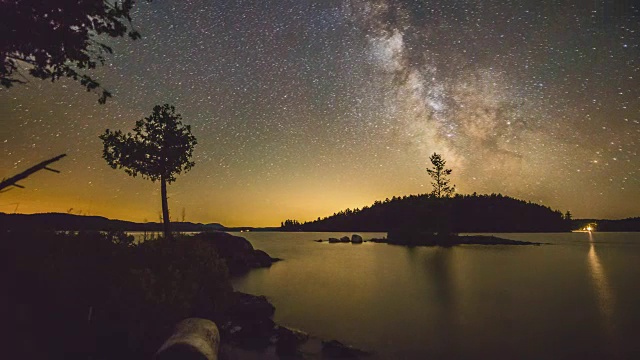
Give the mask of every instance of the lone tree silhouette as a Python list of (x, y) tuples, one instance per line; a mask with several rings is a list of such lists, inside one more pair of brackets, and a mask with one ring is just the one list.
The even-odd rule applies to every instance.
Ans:
[(176, 175), (189, 171), (195, 164), (191, 159), (194, 147), (197, 143), (196, 138), (192, 135), (190, 126), (181, 124), (181, 114), (176, 114), (173, 106), (167, 104), (160, 106), (155, 106), (150, 116), (136, 122), (133, 132), (125, 134), (118, 130), (113, 132), (108, 129), (100, 137), (104, 144), (103, 157), (112, 168), (122, 168), (129, 175), (135, 177), (139, 175), (154, 182), (159, 180), (161, 184), (162, 212), (165, 238), (171, 238), (169, 211), (167, 197), (167, 184), (176, 180)]
[(450, 181), (448, 178), (452, 171), (451, 169), (445, 169), (446, 162), (440, 155), (434, 152), (430, 157), (430, 160), (432, 164), (432, 168), (427, 168), (427, 172), (433, 180), (432, 182), (433, 190), (431, 194), (438, 198), (444, 197), (448, 197), (452, 196), (455, 191), (455, 186), (449, 186)]
[[(93, 69), (99, 64), (103, 65), (105, 61), (104, 54), (111, 54), (113, 49), (103, 42), (98, 40), (107, 37), (117, 38), (127, 36), (133, 40), (140, 38), (140, 34), (132, 28), (130, 14), (135, 0), (87, 0), (81, 1), (71, 0), (44, 1), (40, 0), (0, 1), (0, 68), (0, 85), (7, 88), (17, 83), (25, 83), (27, 78), (20, 72), (20, 67), (27, 67), (29, 75), (41, 79), (57, 80), (63, 76), (77, 81), (89, 91), (101, 88), (99, 82), (82, 72), (87, 69)], [(112, 95), (103, 88), (98, 102), (103, 103)]]

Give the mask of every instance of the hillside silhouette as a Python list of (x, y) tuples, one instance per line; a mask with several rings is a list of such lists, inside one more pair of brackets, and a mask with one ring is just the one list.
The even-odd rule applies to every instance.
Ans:
[[(32, 229), (62, 231), (147, 231), (159, 232), (163, 230), (163, 224), (154, 222), (138, 223), (120, 220), (114, 220), (99, 216), (89, 216), (61, 213), (19, 214), (10, 214), (0, 213), (0, 229), (18, 231)], [(222, 230), (224, 226), (217, 223), (206, 224), (186, 222), (172, 222), (173, 230), (182, 232)]]
[(439, 198), (430, 194), (388, 198), (383, 201), (377, 201), (371, 206), (366, 206), (361, 209), (347, 209), (327, 217), (304, 223), (300, 223), (295, 220), (287, 220), (282, 223), (281, 230), (286, 231), (356, 231), (385, 232), (401, 229), (417, 229), (438, 232), (466, 233), (473, 232), (562, 232), (571, 230), (571, 222), (561, 212), (542, 205), (520, 200), (499, 194), (474, 195), (459, 195), (449, 198)]

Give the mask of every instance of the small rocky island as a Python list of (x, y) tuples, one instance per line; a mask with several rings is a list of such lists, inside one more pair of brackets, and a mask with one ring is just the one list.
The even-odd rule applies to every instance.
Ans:
[[(348, 236), (344, 236), (340, 238), (329, 238), (326, 242), (333, 243), (347, 243), (360, 244), (364, 242), (362, 237), (361, 236), (357, 234), (353, 234), (350, 239)], [(317, 242), (322, 242), (326, 240), (324, 240), (314, 240)]]
[(354, 233), (350, 239), (347, 235), (340, 238), (330, 238), (327, 240), (314, 240), (317, 242), (360, 244), (364, 242), (384, 243), (393, 245), (416, 246), (435, 246), (448, 247), (460, 245), (536, 245), (534, 246), (542, 245), (542, 243), (506, 239), (490, 235), (462, 235), (452, 234), (440, 235), (429, 232), (390, 231), (387, 238), (374, 238), (364, 241), (360, 235)]

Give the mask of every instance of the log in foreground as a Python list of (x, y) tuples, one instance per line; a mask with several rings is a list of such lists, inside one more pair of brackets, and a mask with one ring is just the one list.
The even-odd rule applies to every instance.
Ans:
[(217, 360), (220, 343), (220, 335), (216, 324), (209, 320), (198, 318), (189, 318), (180, 322), (176, 327), (173, 334), (161, 347), (155, 355), (155, 360)]

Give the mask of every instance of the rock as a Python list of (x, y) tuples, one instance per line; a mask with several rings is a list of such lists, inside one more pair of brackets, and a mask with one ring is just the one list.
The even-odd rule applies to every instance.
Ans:
[(254, 265), (250, 267), (270, 267), (274, 261), (273, 260), (267, 253), (261, 250), (254, 250), (253, 253), (253, 260), (251, 264), (252, 265)]
[(232, 304), (229, 308), (227, 313), (231, 319), (246, 319), (267, 318), (271, 318), (275, 312), (275, 307), (269, 302), (265, 296), (259, 296), (238, 292), (234, 292), (231, 301)]
[(272, 319), (256, 319), (250, 321), (246, 320), (242, 322), (242, 325), (239, 330), (233, 333), (225, 334), (224, 339), (225, 342), (233, 343), (245, 348), (254, 349), (263, 349), (271, 345), (271, 339), (274, 335), (274, 330), (275, 324)]
[(275, 307), (263, 296), (257, 296), (238, 292), (234, 292), (231, 304), (225, 315), (226, 321), (221, 329), (224, 341), (248, 348), (255, 349), (263, 349), (267, 347), (271, 344), (271, 339), (275, 334), (275, 324), (271, 318), (275, 311)]
[(294, 356), (298, 354), (298, 347), (309, 338), (308, 334), (294, 329), (290, 329), (282, 326), (279, 326), (276, 331), (276, 335), (277, 339), (276, 344), (276, 351), (277, 355), (282, 356)]
[(316, 242), (319, 242), (320, 243), (324, 241), (321, 239), (317, 240), (313, 240)]
[(196, 318), (189, 318), (180, 322), (176, 327), (172, 335), (161, 347), (155, 355), (154, 359), (161, 360), (217, 360), (220, 346), (220, 335), (217, 326), (211, 320)]
[[(221, 358), (228, 359), (249, 359), (322, 358), (357, 358), (371, 354), (365, 351), (348, 346), (336, 341), (322, 341), (301, 331), (277, 325), (272, 320), (275, 309), (264, 296), (257, 296), (238, 292), (234, 292), (231, 299), (231, 306), (226, 313), (220, 328), (223, 344), (221, 352)], [(229, 357), (228, 354), (237, 355)]]
[(357, 358), (361, 356), (365, 356), (370, 354), (368, 352), (345, 345), (338, 341), (334, 340), (328, 341), (322, 341), (322, 351), (323, 355), (332, 358)]
[[(353, 234), (351, 240), (348, 236), (344, 236), (339, 239), (337, 238), (329, 238), (328, 241), (330, 243), (347, 243), (351, 242), (356, 243), (362, 243), (363, 241), (362, 237), (360, 235), (354, 234)], [(316, 242), (322, 242), (322, 240), (316, 240)]]
[(209, 242), (213, 245), (220, 256), (224, 258), (231, 257), (240, 253), (248, 253), (254, 250), (253, 246), (249, 241), (242, 237), (232, 235), (225, 232), (213, 231), (215, 232), (205, 232), (194, 235), (194, 237), (202, 239)]
[(223, 232), (207, 232), (194, 235), (194, 238), (202, 239), (212, 245), (216, 250), (219, 256), (225, 260), (231, 276), (243, 274), (253, 268), (259, 268), (270, 267), (272, 263), (281, 260), (276, 258), (271, 258), (268, 254), (261, 250), (255, 250), (250, 242), (244, 238)]

